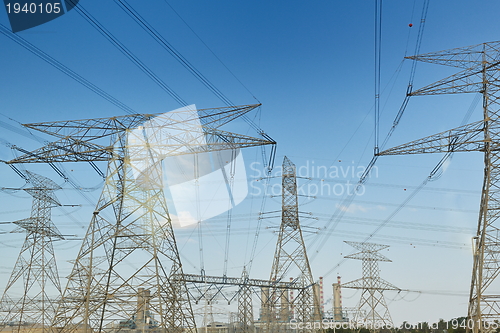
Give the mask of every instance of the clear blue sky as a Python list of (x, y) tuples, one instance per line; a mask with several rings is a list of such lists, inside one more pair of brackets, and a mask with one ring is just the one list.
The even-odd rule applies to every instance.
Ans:
[[(168, 1), (188, 26), (161, 0), (147, 1), (130, 0), (130, 4), (181, 53), (235, 104), (256, 104), (255, 96), (263, 105), (260, 111), (251, 114), (265, 131), (278, 142), (277, 166), (287, 155), (299, 167), (323, 166), (338, 171), (368, 165), (373, 149), (374, 59), (374, 0), (298, 2), (270, 1)], [(470, 244), (476, 228), (482, 175), (482, 156), (478, 153), (455, 155), (439, 179), (430, 183), (382, 229), (371, 240), (392, 246), (384, 253), (394, 262), (381, 264), (381, 276), (401, 288), (416, 291), (443, 291), (463, 296), (447, 296), (434, 293), (386, 293), (394, 321), (432, 321), (466, 315), (472, 262)], [(315, 278), (325, 276), (327, 299), (331, 297), (331, 285), (339, 274), (345, 282), (361, 277), (361, 262), (341, 259), (353, 251), (343, 240), (361, 241), (387, 219), (427, 176), (441, 156), (384, 156), (377, 164), (377, 176), (368, 182), (365, 194), (354, 201), (341, 222), (335, 228), (327, 221), (340, 207), (340, 195), (317, 194), (315, 199), (305, 198), (301, 210), (312, 213), (318, 220), (304, 220), (302, 224), (317, 228), (306, 236)], [(22, 123), (115, 116), (124, 112), (0, 34), (0, 71), (2, 79), (0, 120), (20, 130), (0, 129), (0, 139), (27, 149), (34, 149), (43, 144), (19, 134)], [(149, 79), (73, 10), (54, 21), (20, 33), (22, 37), (139, 113), (165, 112), (181, 106)], [(112, 1), (81, 0), (81, 4), (188, 103), (204, 108), (224, 106), (219, 100), (147, 35)], [(391, 1), (383, 3), (382, 64), (382, 97), (381, 136), (385, 136), (403, 100), (408, 82), (410, 63), (402, 58), (413, 53), (423, 0)], [(430, 2), (421, 49), (423, 53), (497, 40), (500, 3), (490, 0), (480, 2), (443, 0)], [(475, 96), (471, 95), (412, 97), (402, 121), (389, 142), (391, 146), (459, 126)], [(248, 261), (263, 196), (251, 195), (233, 213), (229, 275), (238, 277)], [(87, 200), (66, 184), (57, 196), (66, 204), (83, 204), (79, 209), (54, 210), (54, 221), (64, 233), (82, 237), (99, 190), (86, 192)], [(207, 222), (203, 241), (207, 274), (220, 275), (223, 267), (225, 214)], [(252, 277), (269, 278), (276, 237), (269, 228), (280, 221), (263, 220)], [(31, 199), (24, 193), (1, 193), (0, 220), (9, 221), (28, 217)], [(177, 236), (186, 272), (199, 273), (198, 237), (191, 230), (178, 230)], [(0, 244), (9, 256), (0, 263), (0, 289), (4, 288), (22, 242), (22, 234), (2, 234)], [(418, 64), (414, 87), (420, 87), (453, 73), (454, 69), (428, 64)], [(302, 181), (310, 195), (323, 184), (356, 182), (356, 174), (313, 177)], [(70, 260), (79, 248), (79, 241), (65, 241), (56, 245), (62, 278), (72, 267), (64, 260)], [(102, 184), (97, 176), (89, 176), (89, 166), (65, 165), (66, 170), (83, 186), (97, 188)], [(249, 166), (260, 161), (260, 149), (244, 151), (248, 178), (255, 184), (259, 174)], [(7, 166), (0, 166), (0, 187), (16, 187), (24, 184)], [(353, 290), (343, 290), (344, 306), (354, 307), (359, 297)], [(63, 183), (47, 166), (30, 165), (29, 169)], [(279, 210), (279, 198), (266, 198), (265, 210)], [(241, 121), (231, 128), (250, 135), (257, 135)], [(236, 80), (190, 29), (194, 31), (236, 76)], [(1, 145), (0, 159), (12, 159), (11, 150)], [(0, 9), (0, 23), (8, 27), (7, 13)], [(480, 103), (470, 121), (480, 120)], [(331, 234), (326, 243), (320, 246), (325, 229)], [(1, 226), (2, 231), (11, 231), (11, 226)]]

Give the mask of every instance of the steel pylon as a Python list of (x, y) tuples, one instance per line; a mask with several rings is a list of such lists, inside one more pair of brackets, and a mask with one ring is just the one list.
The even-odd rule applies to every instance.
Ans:
[[(289, 274), (295, 274), (294, 281), (303, 288), (298, 291), (292, 304), (288, 290), (282, 290), (274, 288), (270, 288), (263, 291), (264, 298), (263, 320), (267, 321), (266, 327), (269, 332), (286, 332), (290, 322), (293, 319), (305, 325), (321, 320), (319, 301), (319, 295), (314, 294), (315, 284), (309, 262), (299, 220), (298, 199), (298, 192), (295, 165), (285, 155), (282, 167), (282, 216), (271, 274), (270, 281), (288, 281)], [(294, 315), (292, 318), (292, 307)]]
[(236, 329), (236, 333), (254, 333), (255, 331), (253, 313), (252, 293), (253, 293), (251, 286), (248, 283), (249, 278), (248, 273), (245, 268), (242, 273), (241, 284), (239, 287), (238, 296), (238, 325)]
[(52, 241), (64, 239), (51, 220), (51, 209), (61, 205), (53, 192), (61, 188), (51, 180), (45, 177), (29, 171), (23, 171), (25, 178), (30, 183), (29, 187), (23, 189), (33, 197), (31, 217), (13, 222), (17, 227), (16, 231), (24, 231), (26, 235), (24, 242), (0, 302), (0, 310), (2, 314), (0, 321), (0, 328), (9, 325), (13, 332), (51, 332), (50, 323), (56, 311), (56, 303), (61, 295), (61, 288)]
[(386, 290), (395, 290), (400, 291), (400, 289), (379, 277), (379, 261), (390, 262), (392, 261), (378, 252), (389, 247), (388, 245), (375, 244), (375, 243), (344, 241), (348, 244), (360, 251), (360, 252), (346, 256), (346, 258), (362, 260), (362, 271), (363, 277), (359, 279), (342, 284), (344, 288), (358, 289), (362, 290), (360, 301), (355, 312), (354, 321), (360, 325), (362, 325), (371, 330), (378, 330), (384, 328), (393, 328), (394, 326), (383, 292)]
[(483, 119), (479, 121), (386, 150), (379, 155), (392, 155), (426, 153), (478, 151), (484, 152), (484, 175), (478, 224), (473, 251), (473, 264), (468, 311), (468, 331), (479, 332), (487, 329), (487, 325), (500, 319), (500, 297), (492, 286), (500, 271), (500, 231), (498, 223), (498, 207), (500, 203), (500, 152), (499, 148), (500, 136), (500, 42), (497, 41), (409, 57), (414, 60), (456, 67), (464, 69), (458, 73), (412, 92), (411, 95), (427, 95), (469, 93), (481, 93), (483, 98)]
[[(222, 131), (219, 127), (253, 109), (259, 105), (199, 110), (188, 107), (160, 115), (142, 114), (106, 118), (31, 124), (25, 126), (56, 136), (59, 140), (13, 160), (7, 163), (107, 161), (107, 173), (104, 187), (93, 214), (89, 227), (74, 265), (52, 326), (60, 332), (100, 332), (104, 330), (117, 331), (125, 329), (139, 329), (151, 332), (175, 332), (195, 331), (196, 327), (187, 289), (184, 281), (171, 278), (184, 274), (164, 195), (161, 171), (161, 160), (166, 157), (271, 144), (276, 142)], [(139, 315), (143, 307), (148, 308), (148, 316)], [(148, 304), (139, 306), (140, 299)]]

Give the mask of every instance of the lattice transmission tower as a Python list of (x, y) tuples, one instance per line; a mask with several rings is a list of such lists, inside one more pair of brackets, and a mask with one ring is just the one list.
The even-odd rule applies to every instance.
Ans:
[(474, 332), (482, 331), (484, 322), (491, 323), (500, 319), (500, 297), (493, 283), (500, 272), (500, 231), (498, 223), (498, 208), (500, 204), (500, 151), (498, 147), (500, 140), (500, 42), (497, 41), (409, 57), (414, 60), (450, 66), (463, 69), (462, 71), (410, 93), (410, 96), (467, 93), (481, 93), (483, 98), (483, 119), (479, 121), (405, 144), (383, 151), (379, 155), (394, 155), (444, 152), (448, 153), (478, 151), (484, 152), (484, 175), (478, 224), (473, 250), (473, 265), (468, 312), (468, 317), (472, 323), (468, 329)]
[(344, 241), (361, 252), (345, 256), (346, 258), (362, 260), (362, 271), (363, 277), (359, 279), (342, 284), (344, 288), (358, 289), (362, 290), (361, 297), (355, 313), (354, 321), (365, 326), (371, 330), (378, 330), (382, 328), (392, 328), (394, 326), (383, 292), (386, 290), (395, 290), (400, 291), (400, 289), (380, 277), (379, 261), (390, 262), (392, 261), (378, 252), (389, 247), (388, 245), (382, 245), (373, 243)]
[[(299, 219), (298, 191), (295, 166), (285, 155), (282, 167), (282, 204), (281, 221), (272, 269), (269, 281), (288, 281), (289, 275), (294, 273), (294, 281), (303, 288), (297, 292), (292, 304), (288, 290), (270, 288), (263, 293), (266, 299), (264, 303), (263, 317), (267, 322), (267, 328), (269, 332), (285, 332), (291, 319), (304, 323), (310, 323), (321, 320), (319, 297), (314, 291), (315, 282), (311, 271)], [(291, 317), (293, 308), (294, 318)]]
[(3, 316), (0, 320), (0, 328), (9, 325), (13, 332), (47, 332), (51, 331), (50, 324), (56, 311), (56, 303), (61, 295), (61, 288), (52, 241), (64, 239), (51, 219), (51, 209), (61, 205), (54, 192), (61, 188), (50, 179), (29, 171), (24, 171), (22, 174), (31, 186), (22, 189), (33, 197), (31, 216), (28, 218), (12, 222), (18, 226), (14, 232), (24, 231), (26, 236), (17, 260), (4, 292), (0, 301), (0, 310)]
[(242, 273), (241, 284), (239, 287), (238, 296), (238, 325), (236, 329), (236, 333), (253, 333), (255, 332), (253, 312), (253, 308), (252, 297), (253, 291), (251, 287), (248, 282), (249, 278), (248, 273), (245, 267)]
[[(95, 119), (29, 124), (24, 126), (58, 137), (59, 140), (13, 160), (7, 163), (84, 162), (107, 161), (107, 174), (104, 187), (95, 209), (87, 232), (71, 273), (53, 324), (59, 332), (93, 332), (142, 329), (152, 332), (182, 332), (196, 329), (193, 313), (185, 283), (178, 279), (171, 279), (173, 275), (184, 275), (165, 199), (161, 166), (161, 161), (166, 157), (272, 144), (276, 142), (222, 131), (217, 128), (254, 109), (257, 105), (198, 110), (188, 107), (159, 115), (141, 114)], [(148, 316), (140, 315), (141, 309), (138, 304), (140, 300), (147, 300)]]

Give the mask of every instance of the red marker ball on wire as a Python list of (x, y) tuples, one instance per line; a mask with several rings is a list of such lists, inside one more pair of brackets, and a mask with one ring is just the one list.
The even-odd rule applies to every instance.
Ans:
[(414, 25), (411, 23), (407, 26), (412, 27)]

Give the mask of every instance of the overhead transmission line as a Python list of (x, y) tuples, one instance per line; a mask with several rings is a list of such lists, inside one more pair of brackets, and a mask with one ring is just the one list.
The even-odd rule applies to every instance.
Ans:
[[(455, 234), (464, 234), (469, 235), (474, 232), (473, 228), (450, 226), (442, 226), (434, 224), (409, 222), (403, 221), (390, 221), (386, 227), (396, 229), (406, 229), (437, 232)], [(384, 222), (384, 219), (354, 217), (344, 218), (346, 225), (356, 224), (361, 225), (374, 225), (378, 226), (380, 222)], [(210, 227), (211, 235), (225, 235), (225, 227), (221, 224), (214, 224)], [(243, 227), (232, 230), (240, 234), (249, 234), (248, 228)], [(193, 228), (192, 230), (188, 230), (180, 231), (181, 234), (191, 237), (197, 228)], [(239, 218), (233, 218), (233, 221), (245, 221), (246, 218), (241, 217)], [(268, 230), (275, 229), (278, 227), (268, 227)], [(318, 220), (324, 220), (320, 214)], [(215, 221), (210, 220), (213, 222), (222, 221), (222, 218)], [(253, 218), (257, 217), (256, 214), (252, 214)], [(323, 215), (327, 218), (327, 213)], [(4, 188), (0, 188), (1, 192)], [(10, 189), (6, 189), (7, 192)]]
[(0, 25), (0, 33), (1, 33), (27, 50), (46, 62), (63, 73), (76, 81), (95, 93), (129, 114), (136, 114), (137, 112), (97, 86), (86, 79), (66, 66), (23, 38), (19, 35), (11, 32), (8, 28), (1, 24)]
[(171, 55), (185, 68), (197, 78), (202, 83), (216, 96), (227, 105), (230, 106), (234, 105), (217, 87), (198, 70), (179, 52), (155, 29), (134, 9), (124, 0), (115, 0), (114, 2), (146, 32), (149, 35), (163, 48)]
[[(186, 69), (227, 106), (234, 106), (235, 104), (191, 63), (178, 51), (145, 19), (125, 0), (114, 0), (117, 5), (130, 17), (149, 35), (163, 48)], [(243, 114), (242, 118), (258, 133), (264, 138), (272, 140), (260, 127), (247, 116)], [(273, 160), (270, 160), (270, 165), (272, 165)], [(271, 159), (275, 158), (271, 155)]]
[(270, 175), (269, 173), (265, 179), (264, 190), (263, 200), (262, 198), (260, 213), (259, 216), (257, 220), (257, 224), (252, 246), (249, 262), (246, 265), (247, 272), (250, 274), (251, 270), (253, 264), (257, 249), (258, 241), (260, 235), (263, 218), (262, 213), (264, 210), (267, 196), (267, 192), (269, 188), (270, 179), (271, 179)]
[[(234, 106), (234, 103), (224, 94), (207, 78), (178, 51), (145, 19), (125, 0), (115, 0), (115, 3), (145, 31), (149, 35), (163, 48), (186, 69), (227, 106)], [(223, 276), (226, 276), (227, 272), (229, 249), (229, 243), (231, 232), (231, 227), (232, 211), (230, 208), (227, 213), (227, 230), (225, 246)], [(243, 114), (242, 119), (248, 124), (260, 135), (265, 139), (272, 140), (266, 133), (249, 118)], [(266, 166), (269, 174), (274, 162), (275, 148), (274, 144), (271, 148), (269, 163)], [(265, 148), (262, 148), (263, 161), (266, 165), (265, 153)], [(232, 182), (230, 181), (230, 187), (232, 187)]]
[(147, 66), (109, 31), (92, 15), (83, 7), (81, 3), (77, 4), (75, 0), (66, 0), (73, 4), (76, 11), (83, 18), (122, 53), (158, 85), (172, 97), (176, 101), (182, 106), (186, 106), (188, 104)]
[[(442, 207), (427, 206), (413, 205), (408, 205), (408, 204), (404, 206), (407, 208), (419, 209), (430, 210), (437, 211), (435, 210), (444, 211), (449, 211), (465, 213), (477, 214), (477, 210), (471, 209), (450, 208)], [(383, 202), (369, 201), (357, 200), (358, 203), (363, 204), (373, 205), (397, 207), (401, 204)], [(332, 201), (340, 201), (340, 199), (332, 199), (328, 197), (316, 197), (316, 199)], [(416, 190), (419, 187), (415, 187)], [(347, 217), (343, 217), (344, 220)], [(332, 215), (327, 215), (330, 217)]]
[[(349, 195), (344, 198), (342, 206), (337, 208), (325, 228), (330, 228), (322, 237), (318, 244), (317, 251), (312, 256), (312, 260), (316, 256), (320, 249), (326, 244), (329, 235), (333, 232), (343, 216), (346, 210), (352, 203), (355, 197), (354, 195)], [(406, 94), (402, 104), (396, 116), (392, 126), (389, 132), (385, 138), (381, 146), (379, 148), (376, 140), (375, 147), (374, 151), (384, 148), (388, 140), (392, 135), (395, 129), (399, 123), (406, 109), (412, 89), (416, 68), (416, 62), (413, 62), (410, 73), (410, 76)], [(429, 0), (424, 0), (424, 1), (419, 28), (415, 49), (415, 54), (419, 53), (429, 5)], [(361, 176), (356, 186), (356, 191), (365, 183), (371, 172), (378, 158), (378, 154), (374, 154), (370, 162), (364, 172)], [(382, 12), (377, 10), (379, 17), (375, 22), (375, 30), (381, 29), (379, 26), (382, 20), (381, 21)], [(376, 116), (375, 130), (377, 130), (379, 126), (378, 122), (379, 122), (378, 116)], [(382, 48), (378, 47), (375, 47), (376, 53)], [(377, 43), (382, 43), (379, 39)], [(379, 70), (376, 69), (378, 74)]]
[[(213, 93), (228, 106), (235, 106), (232, 102), (218, 89), (178, 51), (136, 11), (124, 0), (114, 0), (118, 5), (122, 9), (143, 29), (151, 36), (177, 60), (196, 77)], [(83, 18), (103, 36), (156, 83), (162, 88), (175, 100), (183, 107), (189, 104), (176, 93), (121, 42), (108, 30), (91, 14), (83, 7), (81, 3), (76, 4), (74, 0), (67, 0), (74, 5), (77, 12)], [(264, 137), (271, 138), (249, 118), (245, 114), (241, 117), (258, 133)]]
[[(90, 24), (122, 53), (181, 105), (185, 106), (188, 104), (150, 69), (122, 43), (112, 34), (92, 15), (80, 4), (77, 5), (74, 0), (68, 0), (73, 4), (76, 11)], [(212, 92), (228, 106), (234, 105), (229, 99), (192, 65), (145, 20), (125, 1), (114, 0), (118, 5), (175, 58), (207, 87)], [(18, 35), (12, 33), (5, 27), (1, 25), (0, 30), (3, 34), (67, 75), (94, 92), (130, 114), (135, 114), (135, 111), (70, 69)], [(241, 117), (258, 133), (266, 139), (273, 140), (249, 118), (245, 114)], [(270, 173), (274, 162), (276, 147), (272, 146), (270, 155), (269, 162), (264, 158), (264, 163)], [(55, 168), (56, 172), (67, 181), (69, 179)], [(263, 158), (266, 152), (262, 151)]]
[[(429, 181), (433, 181), (437, 176), (438, 178), (443, 166), (453, 155), (453, 147), (456, 137), (450, 144), (450, 151), (445, 154), (433, 169), (430, 173), (418, 187), (414, 189), (410, 195), (385, 219), (378, 225), (376, 229), (364, 238), (363, 242), (367, 241), (374, 237), (377, 233), (391, 221), (393, 217), (397, 215), (402, 208), (406, 206), (409, 201), (416, 196)], [(465, 115), (460, 125), (462, 125), (468, 122), (474, 110), (477, 106), (481, 97), (478, 93), (475, 97)], [(327, 276), (333, 272), (347, 260), (346, 258), (343, 258), (323, 276)], [(326, 234), (330, 236), (333, 232), (333, 229)], [(400, 242), (400, 239), (394, 241), (396, 242)]]
[(183, 18), (174, 8), (167, 0), (163, 0), (169, 7), (179, 18), (198, 39), (207, 49), (221, 64), (240, 84), (259, 104), (261, 103), (258, 99), (248, 88), (231, 70), (217, 55), (203, 40), (194, 30)]
[[(382, 144), (379, 149), (383, 149), (386, 145), (389, 139), (398, 125), (405, 111), (408, 104), (411, 92), (412, 92), (417, 63), (416, 61), (413, 61), (411, 67), (409, 80), (405, 97), (400, 107), (391, 127)], [(417, 36), (415, 49), (414, 53), (415, 55), (419, 54), (424, 30), (428, 9), (429, 4), (429, 0), (424, 0), (423, 8), (418, 32)], [(365, 182), (367, 177), (369, 176), (370, 172), (378, 158), (378, 154), (374, 154), (368, 166), (365, 171), (360, 178), (359, 183), (362, 184)], [(378, 124), (379, 120), (376, 115), (376, 130), (379, 126)], [(378, 141), (375, 141), (375, 147), (378, 148)], [(381, 19), (378, 21), (381, 22)]]
[[(389, 223), (392, 219), (416, 194), (420, 192), (425, 185), (430, 181), (434, 181), (436, 177), (439, 177), (439, 174), (442, 170), (443, 165), (452, 157), (454, 153), (453, 149), (457, 138), (453, 138), (450, 144), (450, 150), (445, 154), (426, 178), (405, 200), (396, 210), (391, 213), (389, 217), (384, 220), (370, 235), (365, 238), (364, 243), (374, 237), (376, 233)], [(461, 123), (461, 127), (468, 122), (473, 112), (477, 106), (480, 100), (481, 95), (477, 94), (474, 98)], [(324, 275), (326, 276), (330, 274), (338, 267), (346, 261), (345, 257)]]
[(377, 155), (379, 152), (379, 128), (380, 106), (380, 102), (381, 62), (381, 56), (382, 42), (381, 44), (382, 36), (382, 0), (375, 0), (375, 34), (374, 38), (375, 42), (375, 57), (375, 85), (374, 83), (375, 91), (375, 106), (374, 104), (375, 116), (374, 118), (375, 122), (375, 136), (374, 155)]

